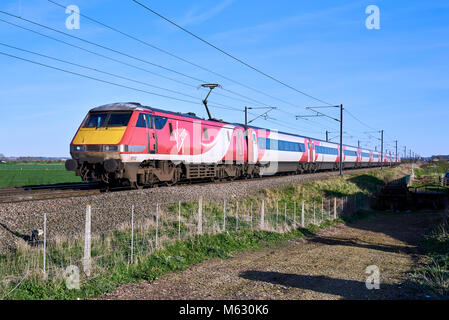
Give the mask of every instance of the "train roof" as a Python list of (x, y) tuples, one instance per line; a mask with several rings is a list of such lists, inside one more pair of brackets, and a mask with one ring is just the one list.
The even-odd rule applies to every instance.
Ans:
[(201, 120), (206, 120), (201, 118), (200, 118), (193, 114), (189, 113), (181, 113), (170, 111), (160, 109), (148, 106), (144, 106), (139, 103), (135, 102), (118, 102), (120, 103), (115, 103), (103, 105), (92, 109), (91, 108), (90, 112), (113, 111), (126, 111), (143, 110), (147, 110), (166, 113), (175, 115), (188, 117)]
[[(292, 136), (304, 138), (311, 139), (322, 142), (328, 143), (335, 144), (339, 145), (339, 143), (331, 142), (320, 139), (307, 136), (290, 133), (287, 132), (277, 131), (278, 133)], [(256, 129), (260, 130), (273, 131), (272, 129), (268, 129), (254, 126), (248, 126), (248, 128)], [(342, 145), (344, 146), (359, 149), (358, 147), (344, 144)], [(363, 148), (359, 148), (368, 151), (381, 153), (379, 151), (375, 151)], [(239, 124), (236, 125), (240, 125), (244, 126), (245, 125)]]
[[(119, 102), (117, 103), (106, 104), (92, 109), (89, 112), (113, 111), (125, 111), (144, 110), (148, 110), (170, 114), (179, 116), (183, 116), (195, 119), (206, 121), (218, 122), (237, 126), (244, 127), (244, 125), (239, 123), (231, 123), (216, 119), (206, 120), (208, 119), (201, 118), (192, 113), (183, 113), (170, 111), (141, 105), (140, 103), (134, 102)], [(316, 140), (322, 142), (330, 143), (335, 144), (339, 144), (334, 142), (330, 142), (315, 138), (286, 132), (278, 131), (278, 133), (287, 135)], [(260, 130), (273, 131), (272, 129), (268, 129), (254, 126), (246, 126), (249, 128)], [(379, 151), (375, 151), (363, 148), (359, 148), (367, 151), (380, 153)], [(344, 144), (344, 146), (354, 148), (358, 148), (354, 146)]]

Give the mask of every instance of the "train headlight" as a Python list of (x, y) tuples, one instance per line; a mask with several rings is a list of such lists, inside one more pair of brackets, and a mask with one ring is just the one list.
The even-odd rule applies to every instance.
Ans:
[(104, 145), (103, 147), (103, 151), (117, 151), (119, 150), (119, 146), (117, 145)]
[(85, 151), (85, 146), (83, 145), (71, 145), (71, 151)]

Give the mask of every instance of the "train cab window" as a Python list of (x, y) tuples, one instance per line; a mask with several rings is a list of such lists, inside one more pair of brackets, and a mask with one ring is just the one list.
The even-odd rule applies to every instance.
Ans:
[(163, 128), (166, 124), (168, 119), (165, 117), (155, 117), (155, 129), (159, 130)]
[(88, 118), (84, 126), (85, 127), (103, 127), (108, 115), (107, 113), (91, 113)]
[(207, 128), (203, 128), (203, 139), (205, 140), (209, 140), (209, 137)]
[(131, 113), (129, 112), (127, 113), (111, 113), (108, 121), (107, 126), (127, 126), (131, 116)]
[(170, 136), (173, 136), (173, 132), (172, 123), (169, 123), (169, 126)]
[(147, 122), (148, 124), (148, 128), (152, 128), (152, 120), (150, 115), (142, 113), (140, 113), (136, 124), (136, 127), (140, 127), (145, 128), (147, 127)]

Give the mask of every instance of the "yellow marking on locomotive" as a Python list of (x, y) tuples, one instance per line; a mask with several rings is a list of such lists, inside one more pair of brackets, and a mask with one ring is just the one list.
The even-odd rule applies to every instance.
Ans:
[(121, 140), (124, 134), (127, 127), (123, 126), (124, 127), (110, 127), (88, 128), (80, 128), (73, 141), (73, 144), (77, 145), (90, 144), (118, 144)]

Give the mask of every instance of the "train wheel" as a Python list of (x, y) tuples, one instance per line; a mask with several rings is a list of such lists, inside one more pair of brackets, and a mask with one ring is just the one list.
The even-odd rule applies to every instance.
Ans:
[(131, 188), (138, 190), (143, 189), (144, 186), (139, 184), (136, 182), (131, 182)]

